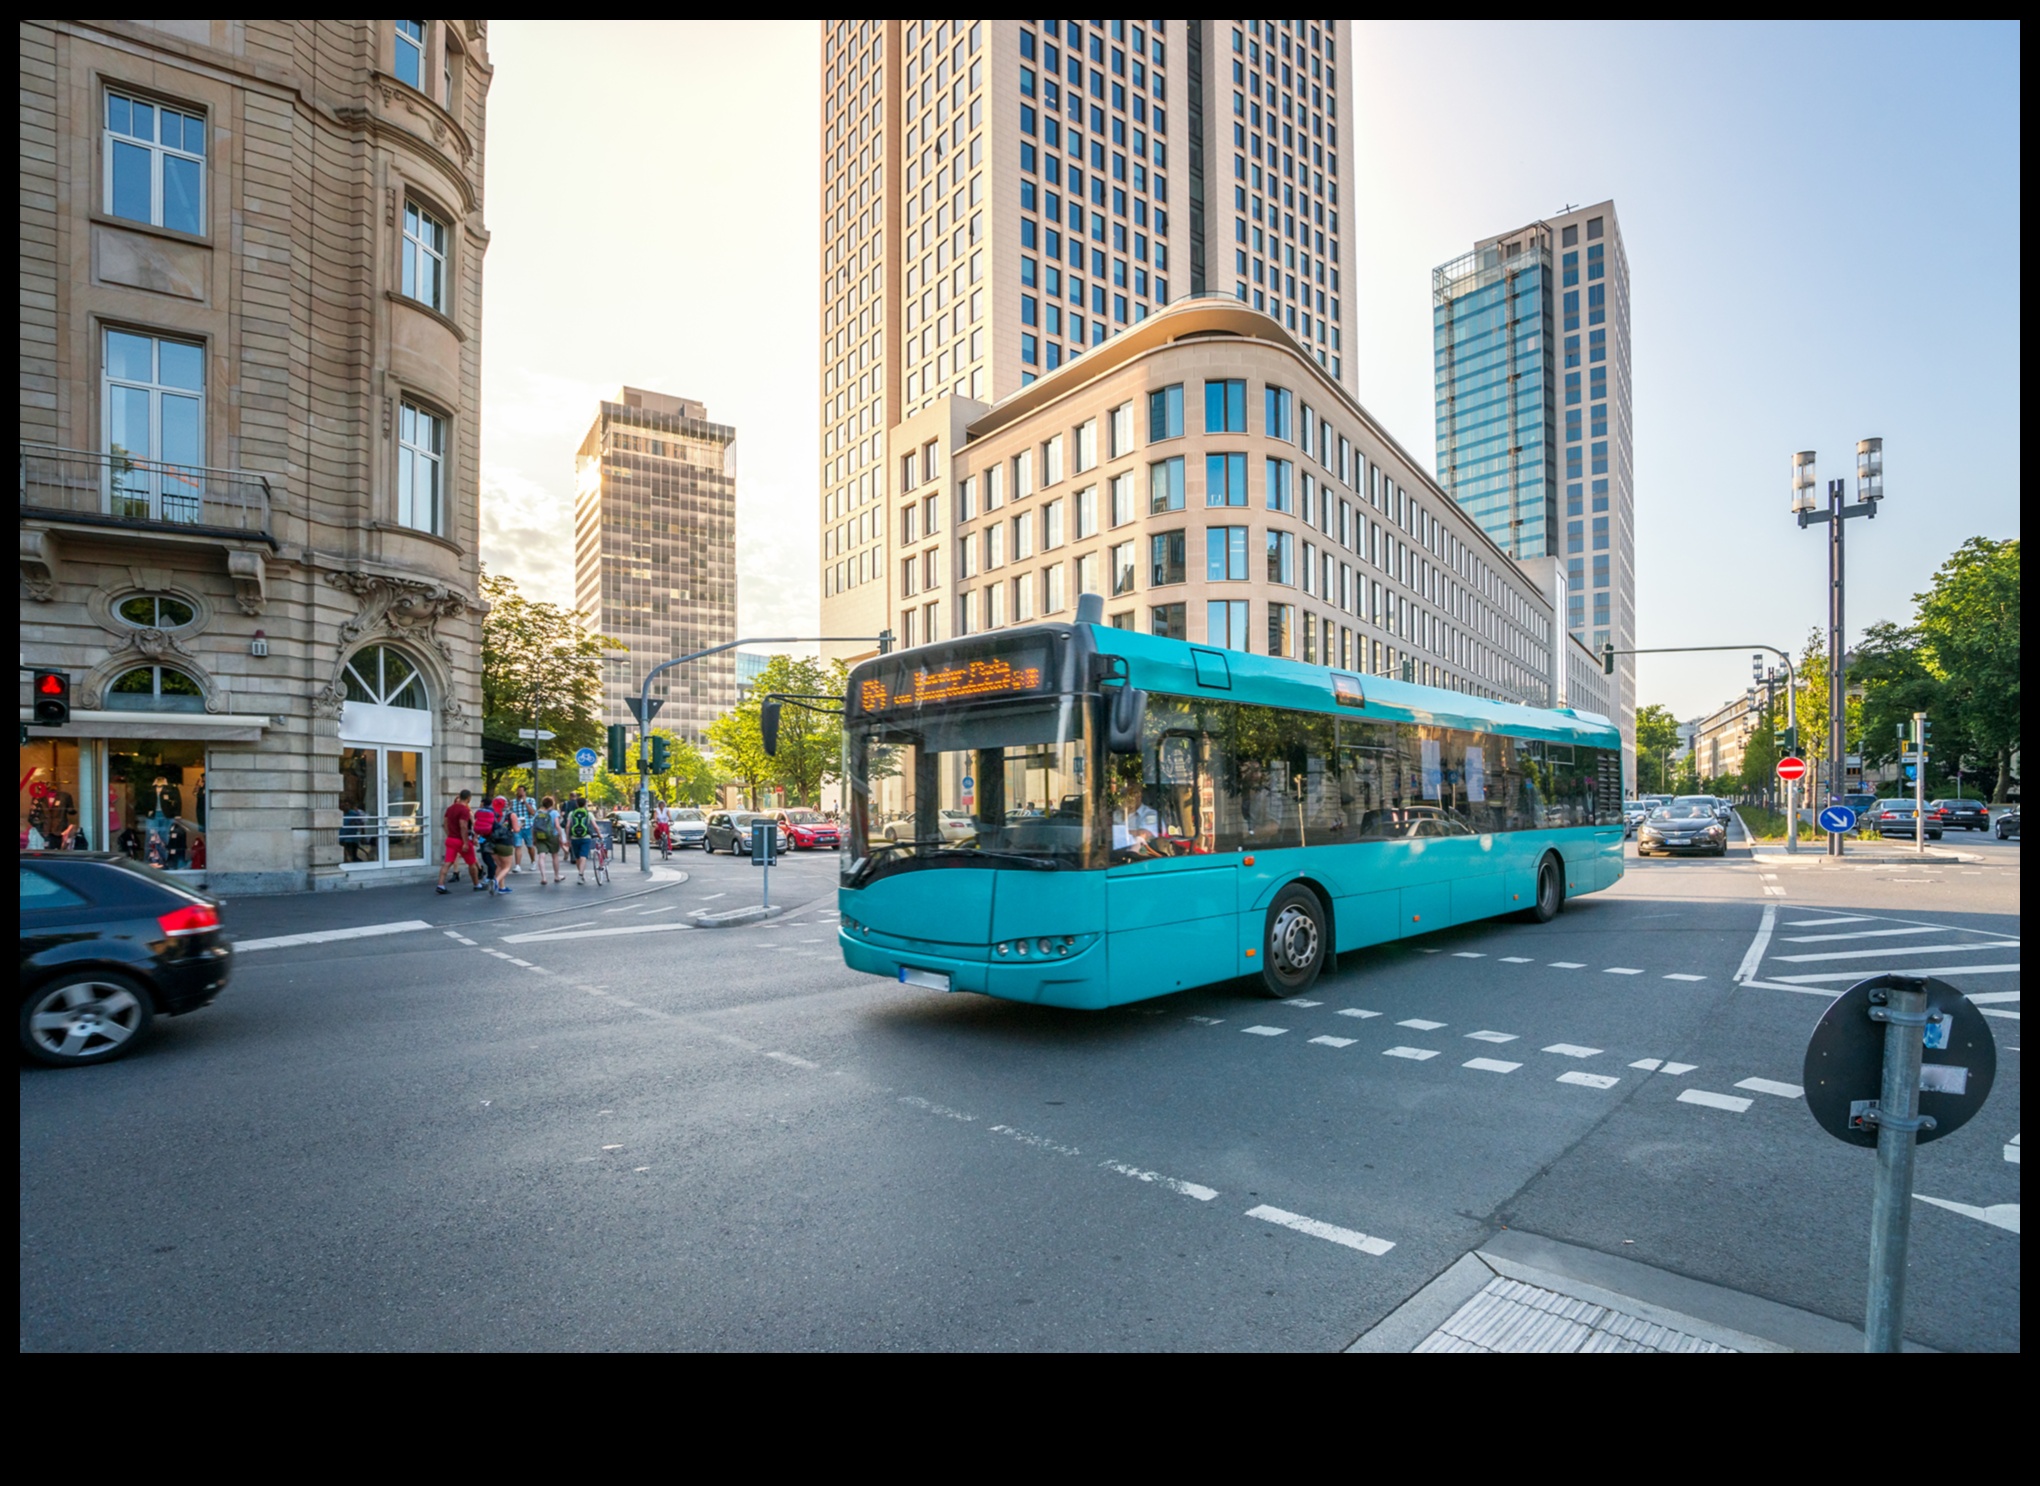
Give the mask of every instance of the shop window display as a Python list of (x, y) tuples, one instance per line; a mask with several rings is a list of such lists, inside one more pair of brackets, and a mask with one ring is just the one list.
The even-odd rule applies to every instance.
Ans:
[(20, 849), (88, 848), (92, 847), (80, 813), (80, 802), (88, 798), (80, 773), (80, 745), (74, 741), (36, 737), (22, 747), (19, 798)]
[(108, 823), (115, 849), (144, 864), (169, 870), (204, 870), (207, 865), (207, 818), (204, 746), (198, 743), (119, 740), (107, 744)]

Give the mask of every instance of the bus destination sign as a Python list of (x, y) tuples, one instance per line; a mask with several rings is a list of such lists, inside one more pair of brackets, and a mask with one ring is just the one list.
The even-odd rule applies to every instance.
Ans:
[(1038, 695), (1051, 688), (1047, 646), (1030, 646), (999, 654), (923, 663), (897, 669), (882, 667), (857, 683), (857, 710), (869, 715)]

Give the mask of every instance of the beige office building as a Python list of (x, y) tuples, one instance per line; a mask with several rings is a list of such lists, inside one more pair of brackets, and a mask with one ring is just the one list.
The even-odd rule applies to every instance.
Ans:
[(480, 683), (477, 446), (487, 43), (482, 21), (22, 21), (20, 25), (20, 660), (71, 673), (70, 725), (30, 729), (21, 760), (20, 827), (24, 846), (78, 834), (229, 894), (381, 882), (437, 870), (439, 812), (453, 789), (479, 784)]
[(955, 619), (929, 591), (930, 537), (945, 519), (922, 490), (934, 450), (953, 455), (968, 409), (1000, 402), (1107, 344), (1172, 303), (1207, 294), (1227, 296), (1272, 318), (1332, 382), (1354, 386), (1345, 335), (1353, 222), (1341, 194), (1352, 174), (1343, 152), (1352, 109), (1339, 72), (1351, 50), (1348, 21), (940, 20), (825, 21), (823, 70), (821, 595), (825, 633), (867, 635), (892, 626), (903, 639), (951, 632)]
[[(735, 496), (736, 452), (734, 427), (712, 422), (699, 402), (626, 386), (600, 407), (576, 459), (576, 608), (601, 632), (626, 646), (603, 662), (603, 721), (630, 723), (645, 674), (658, 662), (736, 640)], [(724, 652), (667, 672), (653, 683), (652, 698), (663, 703), (654, 723), (698, 744), (712, 721), (737, 703), (735, 652)]]

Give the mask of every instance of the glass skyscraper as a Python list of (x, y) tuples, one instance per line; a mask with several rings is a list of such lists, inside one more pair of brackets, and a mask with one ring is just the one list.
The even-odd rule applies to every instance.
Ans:
[[(1596, 654), (1610, 644), (1621, 653), (1634, 648), (1634, 530), (1629, 273), (1614, 204), (1605, 200), (1489, 239), (1433, 272), (1437, 474), (1441, 484), (1502, 548), (1526, 566), (1544, 559), (1568, 629)], [(1616, 719), (1625, 737), (1626, 778), (1634, 786), (1634, 660), (1621, 654), (1616, 664)]]

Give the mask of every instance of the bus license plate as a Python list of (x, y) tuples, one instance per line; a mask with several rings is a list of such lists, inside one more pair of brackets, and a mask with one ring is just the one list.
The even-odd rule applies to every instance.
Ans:
[(946, 973), (908, 967), (899, 970), (899, 979), (901, 983), (947, 992), (951, 989), (951, 976)]

